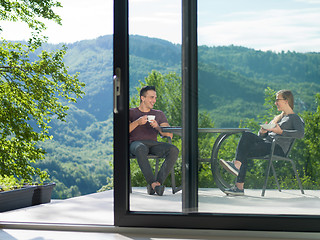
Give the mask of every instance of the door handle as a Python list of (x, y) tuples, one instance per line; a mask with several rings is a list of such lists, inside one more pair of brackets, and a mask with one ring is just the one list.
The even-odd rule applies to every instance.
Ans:
[(119, 111), (118, 110), (118, 96), (120, 96), (121, 90), (120, 86), (121, 80), (121, 70), (118, 66), (115, 70), (115, 74), (113, 78), (114, 91), (113, 92), (114, 99), (113, 104), (114, 112), (116, 115)]

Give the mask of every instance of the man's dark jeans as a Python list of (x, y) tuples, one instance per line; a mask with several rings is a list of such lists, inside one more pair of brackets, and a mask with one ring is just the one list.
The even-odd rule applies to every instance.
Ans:
[[(141, 141), (135, 141), (130, 144), (130, 153), (136, 157), (140, 168), (148, 184), (152, 184), (152, 183), (157, 181), (163, 184), (163, 183), (169, 174), (175, 163), (178, 157), (179, 151), (177, 147), (171, 144), (167, 143), (150, 140), (145, 140)], [(148, 154), (151, 154), (163, 157), (165, 160), (162, 165), (157, 175), (158, 176), (154, 176), (151, 166), (147, 157)]]

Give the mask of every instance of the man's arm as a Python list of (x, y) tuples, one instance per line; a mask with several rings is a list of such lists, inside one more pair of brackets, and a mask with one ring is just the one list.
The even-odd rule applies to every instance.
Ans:
[(160, 124), (160, 127), (158, 124), (156, 120), (154, 120), (150, 122), (150, 125), (155, 129), (163, 136), (170, 137), (172, 140), (173, 136), (173, 133), (163, 132), (161, 131), (161, 127), (168, 127), (170, 126), (169, 123), (165, 122)]
[(131, 133), (134, 129), (140, 125), (142, 125), (146, 124), (147, 120), (148, 122), (147, 117), (147, 115), (145, 115), (141, 117), (134, 121), (130, 123), (129, 124), (129, 133)]
[[(170, 137), (172, 140), (173, 136), (173, 133), (166, 132), (162, 132), (160, 126), (158, 130), (159, 132), (162, 136)], [(163, 123), (159, 125), (162, 127), (170, 127), (169, 123)]]

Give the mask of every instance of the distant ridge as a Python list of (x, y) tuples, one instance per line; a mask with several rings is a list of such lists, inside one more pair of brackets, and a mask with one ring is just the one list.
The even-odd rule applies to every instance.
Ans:
[[(113, 64), (113, 35), (108, 35), (89, 40), (84, 40), (66, 45), (68, 49), (65, 60), (71, 74), (78, 72), (80, 80), (86, 83), (85, 96), (75, 104), (71, 105), (66, 123), (60, 123), (53, 120), (51, 132), (55, 140), (43, 144), (48, 153), (46, 160), (41, 164), (41, 168), (47, 168), (57, 183), (56, 197), (62, 198), (68, 196), (94, 192), (102, 185), (106, 184), (106, 176), (111, 176), (112, 170), (107, 164), (112, 158), (113, 125), (112, 120), (112, 86)], [(208, 111), (218, 127), (238, 127), (240, 121), (246, 118), (254, 118), (263, 111), (264, 91), (267, 86), (276, 89), (288, 88), (294, 91), (296, 98), (296, 112), (315, 109), (314, 94), (320, 91), (320, 53), (307, 53), (285, 52), (276, 53), (269, 51), (265, 52), (238, 46), (231, 46), (214, 47), (202, 46), (198, 48), (199, 87), (198, 91), (199, 101), (199, 109)], [(175, 72), (181, 75), (181, 45), (160, 39), (133, 35), (130, 38), (130, 95), (137, 94), (136, 87), (153, 69), (163, 74), (171, 72)], [(44, 44), (43, 49), (54, 50), (62, 44)]]

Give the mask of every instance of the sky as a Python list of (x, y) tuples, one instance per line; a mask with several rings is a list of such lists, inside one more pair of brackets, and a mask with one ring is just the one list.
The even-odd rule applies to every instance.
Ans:
[[(258, 50), (310, 52), (320, 52), (320, 0), (198, 0), (198, 44), (212, 46), (226, 46), (230, 45), (243, 46)], [(64, 8), (56, 10), (63, 20), (63, 26), (52, 23), (47, 23), (48, 30), (46, 32), (50, 43), (70, 43), (87, 39), (93, 39), (99, 36), (113, 34), (113, 0), (60, 0)], [(129, 34), (134, 34), (164, 39), (174, 43), (181, 43), (181, 0), (129, 0)], [(10, 40), (27, 40), (25, 25), (0, 22), (4, 30), (1, 36)]]

